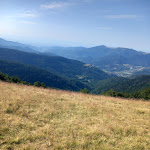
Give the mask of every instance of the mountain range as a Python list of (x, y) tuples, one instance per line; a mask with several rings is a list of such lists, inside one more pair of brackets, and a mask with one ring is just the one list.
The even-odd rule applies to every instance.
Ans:
[(49, 53), (50, 52), (51, 52), (64, 57), (81, 61), (85, 63), (88, 63), (105, 71), (109, 73), (111, 73), (121, 76), (127, 77), (133, 75), (135, 72), (140, 71), (145, 69), (150, 70), (150, 55), (149, 53), (141, 52), (131, 49), (125, 48), (112, 48), (104, 46), (97, 46), (95, 47), (90, 48), (80, 47), (53, 47), (47, 48), (44, 53), (48, 55)]
[(68, 77), (73, 79), (77, 79), (84, 82), (92, 82), (108, 78), (112, 77), (113, 76), (109, 75), (103, 71), (99, 70), (99, 69), (94, 67), (91, 65), (86, 64), (79, 61), (73, 60), (58, 56), (48, 56), (39, 54), (31, 53), (24, 52), (12, 49), (2, 48), (0, 48), (0, 59), (22, 63), (44, 69), (44, 70), (55, 73), (55, 74)]
[[(43, 82), (49, 87), (62, 89), (66, 90), (77, 91), (86, 88), (93, 93), (99, 94), (113, 88), (116, 91), (126, 92), (139, 90), (150, 86), (150, 54), (136, 51), (131, 49), (121, 48), (109, 48), (105, 46), (99, 46), (91, 48), (79, 47), (50, 47), (38, 48), (27, 45), (15, 42), (7, 41), (3, 39), (0, 39), (0, 72), (7, 74), (11, 76), (18, 76), (22, 80), (33, 83), (37, 81)], [(120, 77), (122, 78), (116, 76), (124, 76), (129, 78)], [(143, 75), (146, 74), (147, 76)]]
[(114, 74), (118, 76), (127, 77), (131, 76), (135, 74), (150, 74), (150, 54), (148, 53), (142, 52), (127, 48), (115, 48), (107, 47), (103, 45), (89, 48), (83, 47), (40, 47), (32, 46), (15, 42), (5, 40), (1, 38), (0, 39), (0, 47), (2, 48), (6, 48), (13, 49), (21, 51), (33, 53), (50, 56), (60, 56), (71, 59), (77, 60), (83, 62), (87, 64), (90, 64), (110, 74)]

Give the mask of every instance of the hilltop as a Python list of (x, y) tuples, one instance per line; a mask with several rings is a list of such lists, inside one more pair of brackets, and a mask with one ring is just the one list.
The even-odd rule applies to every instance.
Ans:
[(128, 149), (134, 149), (139, 150), (143, 149), (147, 150), (150, 149), (150, 103), (145, 101), (139, 101), (108, 97), (102, 96), (98, 96), (51, 89), (46, 89), (8, 83), (0, 82), (0, 149), (77, 149), (98, 149), (105, 150), (109, 149), (113, 150)]

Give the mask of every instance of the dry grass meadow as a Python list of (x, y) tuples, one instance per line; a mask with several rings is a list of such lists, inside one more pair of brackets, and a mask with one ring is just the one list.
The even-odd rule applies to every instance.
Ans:
[(19, 85), (1, 82), (0, 83), (0, 150), (15, 150), (64, 150), (68, 149), (77, 150), (139, 150), (150, 150), (150, 102), (131, 100), (100, 96), (88, 95), (80, 93), (38, 88), (30, 86)]

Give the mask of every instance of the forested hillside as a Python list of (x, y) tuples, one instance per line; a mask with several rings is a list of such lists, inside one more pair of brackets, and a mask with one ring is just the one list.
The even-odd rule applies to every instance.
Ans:
[(85, 64), (79, 61), (69, 59), (63, 58), (65, 57), (53, 56), (48, 56), (32, 53), (23, 52), (11, 49), (0, 48), (0, 59), (8, 60), (9, 61), (13, 61), (26, 64), (29, 65), (35, 66), (43, 69), (49, 71), (58, 75), (62, 75), (70, 78), (77, 79), (81, 81), (87, 82), (91, 82), (105, 79), (113, 77), (112, 76), (107, 74), (99, 69), (87, 64)]
[(75, 91), (79, 91), (82, 88), (89, 88), (89, 87), (81, 82), (74, 80), (69, 79), (62, 77), (59, 76), (55, 74), (44, 70), (33, 66), (27, 65), (22, 64), (8, 61), (4, 60), (0, 60), (0, 72), (7, 74), (10, 76), (16, 76), (20, 78), (22, 80), (32, 84), (37, 81), (43, 82), (47, 87), (51, 87), (56, 88), (67, 90)]
[(131, 78), (121, 78), (117, 77), (117, 78), (108, 79), (101, 81), (98, 82), (96, 86), (96, 89), (92, 92), (96, 93), (100, 93), (99, 94), (103, 92), (105, 92), (111, 89), (113, 89), (118, 92), (132, 92), (144, 89), (145, 88), (146, 88), (150, 87), (150, 76), (148, 75), (143, 75), (141, 76), (135, 76)]

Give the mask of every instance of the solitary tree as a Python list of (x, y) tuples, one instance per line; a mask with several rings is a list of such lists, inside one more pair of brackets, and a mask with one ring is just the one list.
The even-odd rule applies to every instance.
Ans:
[(89, 93), (89, 90), (86, 88), (82, 89), (80, 89), (80, 92), (83, 93)]
[(34, 86), (40, 87), (41, 85), (42, 84), (38, 81), (36, 82), (34, 82)]

